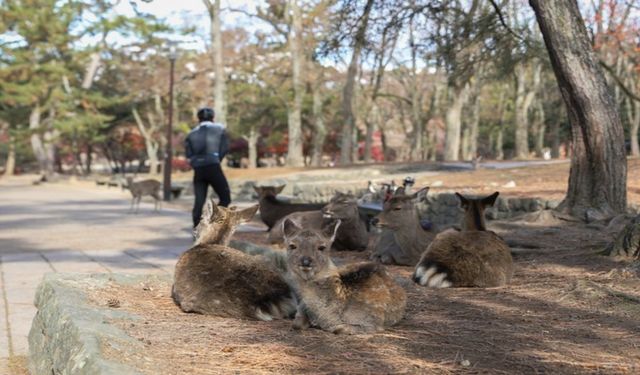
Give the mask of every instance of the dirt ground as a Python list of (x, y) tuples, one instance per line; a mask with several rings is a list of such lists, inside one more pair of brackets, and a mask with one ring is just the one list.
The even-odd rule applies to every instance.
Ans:
[[(217, 374), (240, 373), (265, 374), (404, 373), (523, 374), (547, 373), (560, 374), (631, 374), (640, 372), (640, 282), (637, 272), (625, 261), (599, 255), (612, 233), (604, 226), (578, 224), (549, 219), (534, 223), (523, 221), (491, 222), (489, 227), (504, 237), (512, 246), (516, 269), (511, 285), (502, 288), (486, 289), (459, 288), (434, 290), (417, 286), (408, 280), (412, 270), (408, 267), (389, 267), (392, 273), (400, 277), (409, 295), (406, 317), (398, 324), (382, 333), (352, 336), (341, 336), (314, 329), (298, 332), (291, 330), (291, 321), (258, 322), (182, 313), (170, 299), (170, 285), (123, 287), (114, 285), (91, 294), (91, 301), (104, 307), (116, 295), (122, 309), (143, 317), (139, 322), (117, 321), (111, 322), (144, 344), (145, 351), (130, 353), (125, 343), (103, 343), (103, 348), (110, 358), (138, 367), (148, 374)], [(335, 253), (340, 262), (365, 259), (369, 253)], [(245, 239), (265, 243), (266, 233), (237, 234)]]

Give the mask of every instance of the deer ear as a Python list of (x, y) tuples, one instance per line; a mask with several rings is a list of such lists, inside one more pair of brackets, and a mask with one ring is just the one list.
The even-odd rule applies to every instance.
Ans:
[(275, 188), (275, 191), (276, 195), (281, 193), (285, 187), (287, 185), (285, 184), (280, 186), (279, 186)]
[(417, 202), (421, 202), (426, 201), (427, 197), (427, 194), (430, 188), (429, 187), (425, 187), (412, 194), (410, 197)]
[(499, 194), (499, 192), (495, 192), (495, 193), (482, 199), (482, 201), (481, 201), (484, 207), (491, 206), (493, 206)]
[(211, 222), (214, 214), (217, 212), (218, 208), (213, 199), (209, 199), (206, 203), (202, 213), (201, 220), (201, 221), (205, 221), (207, 223)]
[(285, 218), (282, 223), (282, 227), (284, 236), (286, 241), (287, 237), (291, 237), (293, 235), (301, 229), (294, 221), (288, 218)]
[(242, 220), (244, 222), (250, 221), (254, 216), (259, 208), (259, 205), (255, 205), (240, 211), (238, 213), (239, 216)]
[(464, 210), (465, 209), (469, 206), (469, 200), (460, 194), (461, 193), (456, 192), (456, 197), (457, 195), (460, 200), (461, 204), (461, 206)]
[(255, 185), (253, 185), (253, 188), (255, 192), (259, 195), (262, 193), (263, 189), (262, 187), (259, 187)]

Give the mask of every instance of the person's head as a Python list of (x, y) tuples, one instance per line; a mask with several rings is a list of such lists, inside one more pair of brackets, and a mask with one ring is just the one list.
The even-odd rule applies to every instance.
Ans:
[(198, 110), (197, 115), (199, 122), (208, 121), (213, 121), (215, 116), (215, 113), (213, 109), (206, 107), (205, 107)]

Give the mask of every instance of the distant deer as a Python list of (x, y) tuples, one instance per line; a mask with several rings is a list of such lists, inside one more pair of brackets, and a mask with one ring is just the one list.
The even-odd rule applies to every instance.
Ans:
[(254, 189), (258, 195), (260, 210), (260, 218), (268, 227), (269, 232), (278, 221), (278, 220), (291, 213), (295, 212), (320, 210), (325, 204), (312, 204), (292, 203), (280, 201), (275, 197), (284, 190), (285, 185), (281, 186), (261, 186), (263, 187), (254, 186)]
[(412, 279), (420, 285), (437, 288), (452, 287), (495, 287), (504, 285), (510, 282), (513, 272), (513, 262), (509, 247), (498, 235), (491, 231), (487, 231), (484, 215), (485, 208), (494, 204), (499, 194), (498, 192), (480, 199), (470, 199), (456, 193), (465, 212), (462, 223), (462, 231), (457, 231), (452, 229), (438, 234), (428, 247), (417, 265)]
[(219, 207), (211, 199), (204, 210), (202, 218), (195, 232), (196, 240), (194, 246), (181, 255), (176, 265), (172, 292), (172, 296), (177, 305), (185, 312), (192, 312), (211, 315), (262, 320), (264, 321), (292, 317), (296, 309), (295, 300), (288, 285), (276, 269), (261, 257), (252, 256), (227, 246), (231, 237), (238, 225), (251, 219), (258, 209), (258, 205), (242, 210)]
[(287, 251), (287, 264), (289, 281), (299, 300), (295, 319), (293, 325), (295, 329), (305, 329), (312, 325), (330, 332), (351, 334), (380, 331), (402, 319), (406, 306), (406, 294), (403, 288), (396, 284), (382, 266), (371, 262), (359, 263), (338, 267), (333, 263), (329, 255), (331, 246), (340, 225), (339, 221), (327, 232), (305, 229), (298, 226), (291, 220), (285, 219), (283, 226)]
[(316, 229), (321, 230), (334, 225), (337, 220), (342, 221), (332, 247), (336, 250), (345, 250), (362, 251), (367, 248), (369, 237), (365, 223), (360, 216), (357, 204), (357, 200), (354, 195), (336, 192), (328, 204), (321, 209), (323, 210), (312, 211), (296, 212), (288, 215), (281, 219), (271, 231), (269, 235), (269, 239), (271, 243), (284, 243), (284, 236), (282, 228), (282, 221), (288, 218), (297, 223), (298, 226), (310, 229)]
[(416, 204), (425, 201), (429, 188), (425, 187), (413, 194), (408, 195), (400, 194), (391, 196), (383, 205), (383, 211), (372, 220), (372, 224), (383, 229), (383, 234), (370, 258), (384, 264), (415, 265), (426, 248), (435, 236), (435, 230), (426, 222), (420, 220)]
[(132, 199), (130, 211), (134, 209), (135, 205), (135, 213), (138, 213), (141, 198), (146, 195), (152, 196), (155, 200), (154, 205), (154, 211), (158, 210), (160, 205), (161, 199), (159, 194), (162, 184), (156, 180), (152, 179), (142, 180), (143, 181), (133, 182), (133, 177), (129, 176), (126, 179), (126, 183), (123, 187), (129, 190), (132, 195)]

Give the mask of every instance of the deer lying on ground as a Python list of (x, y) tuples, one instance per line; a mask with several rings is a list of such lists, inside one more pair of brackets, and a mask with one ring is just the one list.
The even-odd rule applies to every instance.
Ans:
[(281, 219), (270, 232), (269, 237), (270, 242), (274, 244), (280, 244), (284, 243), (284, 236), (282, 228), (282, 222), (287, 218), (295, 222), (298, 226), (309, 229), (323, 230), (329, 227), (333, 227), (336, 221), (340, 219), (341, 223), (332, 246), (334, 250), (347, 250), (362, 251), (367, 248), (369, 238), (365, 222), (361, 219), (358, 208), (356, 199), (353, 195), (337, 192), (328, 204), (318, 211), (314, 211), (296, 212), (288, 215)]
[(231, 236), (238, 225), (251, 219), (258, 209), (258, 205), (242, 210), (233, 208), (218, 207), (211, 199), (205, 208), (201, 221), (195, 231), (196, 240), (194, 246), (181, 255), (176, 265), (172, 296), (177, 305), (185, 312), (191, 312), (228, 317), (255, 319), (265, 321), (291, 317), (296, 309), (295, 301), (288, 285), (274, 267), (260, 257), (251, 256), (227, 246)]
[(260, 215), (261, 219), (268, 227), (269, 232), (274, 226), (278, 220), (294, 212), (320, 210), (325, 204), (312, 204), (290, 203), (277, 200), (276, 196), (284, 189), (285, 185), (276, 187), (274, 186), (261, 186), (263, 187), (254, 186), (254, 189), (258, 195), (260, 210)]
[(435, 230), (420, 220), (416, 204), (425, 200), (429, 188), (426, 187), (410, 195), (401, 194), (392, 196), (383, 204), (383, 211), (372, 220), (372, 224), (384, 230), (375, 249), (371, 256), (372, 260), (378, 261), (384, 264), (415, 265), (426, 248), (435, 236)]
[(498, 235), (491, 231), (487, 231), (484, 216), (485, 208), (493, 205), (499, 193), (498, 192), (481, 199), (470, 199), (456, 193), (465, 212), (462, 224), (462, 231), (457, 231), (452, 229), (438, 234), (428, 247), (417, 265), (412, 279), (420, 285), (439, 288), (450, 287), (497, 287), (509, 283), (513, 273), (513, 262), (509, 247)]
[(155, 200), (154, 205), (154, 211), (158, 210), (160, 205), (161, 199), (159, 193), (161, 187), (161, 183), (156, 180), (152, 179), (142, 180), (144, 181), (133, 182), (133, 178), (130, 176), (126, 178), (126, 185), (122, 186), (130, 191), (132, 195), (132, 199), (130, 211), (134, 209), (135, 204), (135, 213), (137, 213), (139, 209), (140, 202), (142, 197), (146, 195), (152, 196)]
[(287, 264), (289, 281), (299, 300), (295, 319), (293, 325), (295, 329), (305, 329), (312, 325), (330, 332), (351, 334), (380, 331), (402, 319), (406, 306), (406, 292), (389, 275), (381, 265), (370, 262), (359, 263), (338, 267), (332, 261), (329, 255), (332, 242), (340, 225), (339, 221), (327, 232), (303, 228), (286, 218), (283, 223), (283, 229), (287, 251)]

